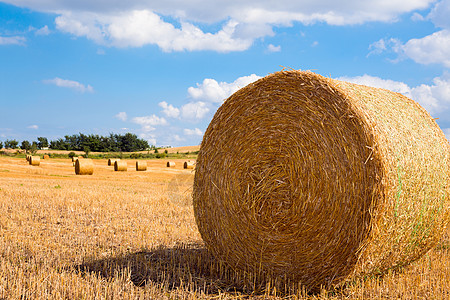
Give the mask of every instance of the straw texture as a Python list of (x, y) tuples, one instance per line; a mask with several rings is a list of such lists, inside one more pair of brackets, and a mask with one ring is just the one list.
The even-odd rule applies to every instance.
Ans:
[(147, 169), (147, 162), (145, 161), (136, 161), (136, 171), (146, 171)]
[(40, 157), (38, 156), (31, 156), (29, 159), (29, 164), (33, 166), (39, 166), (40, 164)]
[(193, 195), (194, 212), (199, 230), (208, 248), (219, 259), (237, 269), (299, 282), (308, 289), (337, 285), (360, 276), (383, 273), (389, 269), (405, 265), (419, 258), (437, 243), (449, 220), (450, 203), (449, 192), (449, 144), (441, 130), (427, 112), (415, 102), (398, 93), (334, 80), (306, 71), (282, 71), (267, 76), (241, 89), (226, 100), (216, 113), (204, 135), (197, 161)]
[(127, 171), (127, 162), (125, 161), (116, 160), (114, 163), (114, 171)]
[(94, 171), (94, 164), (92, 159), (77, 159), (75, 162), (75, 174), (78, 175), (92, 175)]
[(186, 169), (194, 169), (195, 165), (194, 162), (190, 161), (185, 161), (187, 162), (184, 162), (183, 168)]
[(170, 162), (167, 162), (167, 167), (171, 167), (172, 168), (176, 166), (176, 163), (172, 161), (168, 161)]

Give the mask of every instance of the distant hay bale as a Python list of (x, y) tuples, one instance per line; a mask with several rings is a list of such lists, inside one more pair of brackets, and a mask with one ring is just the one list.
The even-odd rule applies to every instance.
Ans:
[(77, 159), (75, 162), (75, 174), (78, 175), (92, 175), (94, 171), (94, 164), (92, 159)]
[(127, 163), (126, 161), (116, 160), (114, 163), (114, 171), (127, 171)]
[(147, 162), (145, 161), (136, 161), (136, 171), (146, 171), (147, 169)]
[(449, 143), (444, 134), (425, 109), (409, 98), (390, 91), (326, 78), (308, 71), (282, 71), (267, 76), (241, 89), (227, 99), (217, 111), (204, 135), (197, 160), (193, 194), (193, 203), (197, 225), (208, 249), (219, 259), (235, 269), (287, 279), (291, 282), (299, 282), (308, 289), (333, 286), (367, 275), (379, 274), (405, 265), (421, 257), (437, 243), (449, 221), (450, 197), (450, 154)]
[(40, 164), (40, 157), (38, 156), (31, 156), (29, 160), (29, 164), (33, 166), (39, 166)]
[(51, 157), (48, 155), (43, 155), (43, 159), (48, 159)]
[(114, 159), (110, 158), (109, 160), (108, 158), (108, 166), (114, 166), (115, 161), (119, 161), (121, 159)]
[(186, 169), (194, 169), (195, 165), (194, 162), (190, 161), (185, 161), (187, 162), (184, 162), (183, 168)]
[(26, 155), (26, 159), (29, 163), (31, 156), (31, 155)]
[(73, 158), (72, 156), (72, 162), (76, 162), (76, 161), (78, 158), (74, 156)]
[(170, 162), (167, 162), (167, 167), (171, 167), (172, 168), (176, 166), (175, 162), (172, 161), (168, 161)]

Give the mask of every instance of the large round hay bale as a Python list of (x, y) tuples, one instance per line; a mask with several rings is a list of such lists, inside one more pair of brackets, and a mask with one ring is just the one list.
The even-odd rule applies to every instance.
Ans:
[(115, 159), (112, 158), (108, 159), (108, 166), (114, 166), (115, 161), (119, 161), (121, 159)]
[(147, 169), (147, 162), (145, 161), (136, 161), (136, 171), (146, 171)]
[(94, 171), (94, 164), (92, 159), (77, 159), (75, 162), (75, 174), (78, 175), (92, 175)]
[(114, 163), (114, 171), (127, 171), (127, 163), (126, 161), (116, 160)]
[(195, 165), (195, 163), (191, 161), (186, 161), (185, 163), (184, 161), (183, 168), (186, 169), (194, 169)]
[(166, 166), (172, 168), (176, 166), (176, 163), (172, 161), (168, 161)]
[(450, 182), (449, 143), (436, 123), (424, 109), (412, 100), (398, 93), (326, 78), (308, 71), (282, 71), (270, 75), (243, 88), (228, 98), (218, 110), (205, 133), (197, 159), (193, 196), (194, 211), (199, 230), (209, 250), (218, 258), (236, 269), (274, 275), (300, 283), (311, 290), (321, 285), (331, 286), (365, 275), (384, 273), (389, 269), (403, 266), (419, 258), (438, 242), (449, 220), (449, 192)]
[(31, 156), (29, 159), (29, 164), (33, 166), (39, 166), (40, 164), (40, 157), (38, 156)]

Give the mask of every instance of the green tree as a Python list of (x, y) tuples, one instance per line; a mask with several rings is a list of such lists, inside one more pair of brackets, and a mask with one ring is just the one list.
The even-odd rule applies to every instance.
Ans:
[(0, 149), (4, 148), (3, 147), (3, 142), (0, 141)]
[(72, 157), (76, 156), (76, 153), (72, 151), (72, 153), (71, 151), (68, 155), (69, 158), (74, 158)]
[(31, 149), (31, 143), (29, 141), (25, 140), (23, 141), (22, 142), (20, 148), (26, 150), (26, 152), (29, 152)]
[(5, 143), (5, 148), (14, 149), (16, 149), (18, 146), (18, 141), (16, 140), (6, 140)]
[(38, 147), (37, 148), (37, 143), (34, 141), (33, 140), (31, 147), (30, 152), (32, 155), (36, 154)]
[(49, 143), (47, 138), (45, 137), (38, 137), (37, 140), (38, 140), (37, 145), (39, 149), (45, 148), (49, 147)]

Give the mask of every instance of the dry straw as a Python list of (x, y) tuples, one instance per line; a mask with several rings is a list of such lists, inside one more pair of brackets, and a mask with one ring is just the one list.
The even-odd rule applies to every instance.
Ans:
[(167, 163), (167, 167), (168, 167), (172, 168), (176, 166), (175, 162), (171, 161), (168, 161)]
[(116, 160), (114, 163), (114, 171), (127, 171), (127, 162), (125, 161)]
[(75, 174), (78, 175), (92, 175), (94, 171), (94, 164), (92, 159), (77, 159), (75, 162)]
[(194, 169), (195, 165), (194, 162), (190, 161), (185, 161), (187, 162), (184, 162), (183, 168), (186, 169)]
[(108, 166), (114, 166), (115, 161), (119, 161), (121, 159), (110, 159), (112, 158), (108, 159)]
[(147, 162), (145, 161), (136, 161), (136, 171), (146, 171), (147, 169)]
[(383, 273), (390, 269), (403, 266), (421, 257), (438, 242), (449, 220), (449, 175), (449, 143), (436, 123), (424, 109), (412, 100), (398, 93), (326, 78), (310, 72), (292, 70), (274, 73), (243, 88), (226, 100), (216, 113), (204, 136), (197, 161), (193, 195), (195, 216), (200, 233), (210, 251), (234, 268), (301, 282), (308, 289), (337, 285), (361, 276)]
[(31, 156), (29, 159), (29, 164), (33, 166), (39, 166), (40, 164), (40, 157), (38, 156)]

